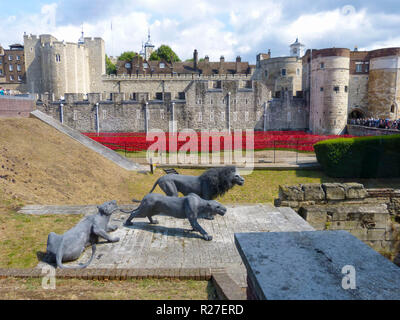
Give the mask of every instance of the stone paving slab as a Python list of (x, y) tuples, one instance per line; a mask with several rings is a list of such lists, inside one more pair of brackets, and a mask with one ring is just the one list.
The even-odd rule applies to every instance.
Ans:
[[(400, 268), (346, 231), (314, 231), (312, 232), (244, 233), (235, 235), (236, 243), (247, 269), (250, 292), (249, 298), (279, 300), (400, 300)], [(345, 287), (342, 284), (349, 284), (348, 279), (352, 279), (353, 288)], [(351, 266), (353, 271), (348, 271)]]
[[(113, 214), (111, 224), (120, 227), (111, 235), (121, 238), (118, 243), (107, 243), (103, 242), (98, 245), (96, 255), (88, 269), (175, 269), (184, 270), (200, 268), (225, 268), (230, 276), (241, 287), (246, 287), (246, 270), (235, 246), (234, 239), (234, 233), (293, 231), (313, 231), (314, 229), (291, 209), (276, 208), (268, 204), (259, 205), (237, 206), (228, 206), (228, 211), (224, 217), (218, 216), (212, 221), (200, 219), (199, 222), (206, 231), (213, 236), (213, 240), (209, 242), (202, 239), (199, 233), (189, 232), (191, 228), (187, 220), (173, 218), (165, 216), (157, 216), (160, 225), (149, 225), (147, 218), (133, 219), (134, 225), (130, 227), (122, 226), (128, 215), (120, 212)], [(87, 262), (90, 257), (91, 250), (87, 249), (79, 260), (65, 265), (76, 265)], [(38, 268), (42, 267), (45, 263), (39, 262)]]

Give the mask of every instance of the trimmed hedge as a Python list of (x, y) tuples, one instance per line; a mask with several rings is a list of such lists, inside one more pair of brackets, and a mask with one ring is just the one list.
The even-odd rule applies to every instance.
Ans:
[(371, 178), (394, 177), (400, 177), (400, 135), (392, 135), (388, 136), (376, 136), (353, 138), (340, 138), (318, 142), (314, 147), (318, 162), (319, 162), (328, 176), (340, 178)]

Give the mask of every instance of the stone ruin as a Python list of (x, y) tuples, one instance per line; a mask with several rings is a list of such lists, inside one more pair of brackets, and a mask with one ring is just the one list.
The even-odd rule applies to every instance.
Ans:
[(346, 230), (385, 256), (392, 259), (400, 266), (400, 190), (390, 189), (366, 189), (362, 184), (354, 183), (324, 183), (322, 184), (306, 184), (290, 186), (284, 185), (279, 187), (279, 198), (275, 200), (275, 206), (290, 207), (317, 230)]

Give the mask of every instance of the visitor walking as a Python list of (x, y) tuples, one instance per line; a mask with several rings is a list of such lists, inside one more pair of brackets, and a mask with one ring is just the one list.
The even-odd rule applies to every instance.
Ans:
[(4, 90), (1, 86), (0, 88), (0, 95), (4, 96), (5, 94)]

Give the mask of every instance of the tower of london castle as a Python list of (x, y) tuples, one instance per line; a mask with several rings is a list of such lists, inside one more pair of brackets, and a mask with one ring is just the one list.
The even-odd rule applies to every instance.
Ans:
[[(236, 61), (230, 62), (221, 57), (220, 61), (211, 62), (207, 56), (200, 61), (195, 49), (192, 61), (171, 63), (164, 61), (149, 61), (149, 54), (138, 55), (133, 60), (119, 63), (117, 75), (106, 75), (104, 41), (100, 38), (86, 38), (82, 36), (78, 43), (63, 43), (49, 35), (24, 36), (24, 45), (27, 75), (27, 87), (29, 92), (38, 94), (38, 108), (78, 130), (88, 132), (113, 132), (146, 131), (153, 128), (169, 131), (190, 128), (197, 130), (206, 129), (231, 130), (238, 129), (273, 130), (308, 130), (320, 134), (344, 134), (348, 118), (368, 117), (398, 119), (400, 60), (400, 48), (390, 48), (371, 51), (362, 51), (339, 48), (304, 51), (305, 46), (297, 40), (290, 46), (290, 54), (285, 57), (272, 57), (271, 52), (258, 54), (256, 65), (251, 65), (237, 57)], [(148, 54), (153, 47), (149, 36), (145, 46)]]

